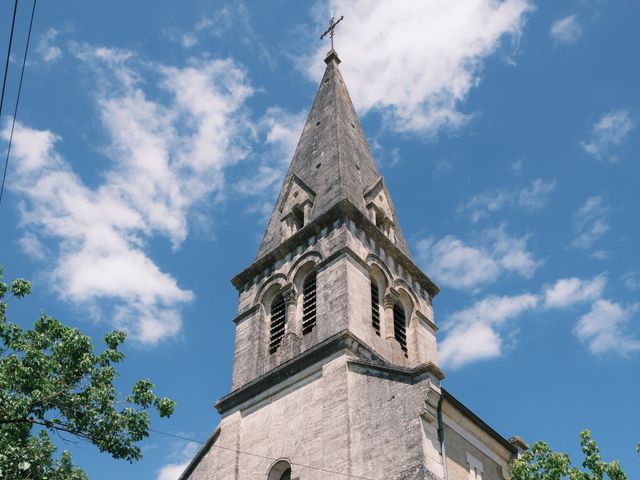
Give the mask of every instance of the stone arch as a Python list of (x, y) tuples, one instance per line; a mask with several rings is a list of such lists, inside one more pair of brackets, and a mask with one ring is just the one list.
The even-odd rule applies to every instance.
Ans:
[(370, 301), (370, 315), (371, 325), (376, 335), (381, 336), (384, 334), (384, 313), (383, 298), (389, 284), (387, 275), (383, 268), (376, 262), (369, 264), (369, 279), (371, 288)]
[(295, 280), (301, 268), (306, 267), (307, 263), (311, 263), (316, 266), (323, 261), (323, 256), (318, 252), (314, 250), (314, 251), (307, 252), (302, 255), (296, 260), (288, 271), (287, 278), (292, 279), (295, 284)]
[(284, 458), (275, 461), (269, 469), (266, 480), (291, 480), (291, 464), (289, 460)]
[[(418, 303), (414, 299), (415, 295), (412, 295), (413, 292), (403, 284), (398, 284), (396, 291), (396, 302), (401, 305), (405, 316), (405, 339), (406, 346), (405, 355), (408, 359), (415, 358), (417, 350), (417, 335), (416, 328), (415, 313), (418, 307)], [(402, 281), (407, 285), (406, 282)]]
[(313, 297), (312, 301), (313, 313), (313, 318), (309, 318), (305, 320), (305, 286), (311, 275), (317, 275), (317, 266), (322, 261), (322, 256), (316, 252), (310, 252), (302, 256), (290, 270), (290, 277), (294, 286), (297, 297), (295, 315), (296, 331), (304, 335), (311, 332), (315, 328), (317, 321), (317, 299), (316, 295), (317, 289), (315, 277), (313, 283)]
[(396, 278), (394, 281), (394, 286), (398, 291), (403, 290), (408, 294), (411, 299), (412, 303), (412, 307), (419, 305), (419, 300), (417, 295), (409, 283), (405, 280), (401, 278)]
[(384, 276), (385, 277), (386, 285), (392, 285), (394, 276), (386, 264), (380, 257), (376, 255), (371, 253), (366, 257), (366, 262), (371, 270), (375, 265), (379, 269)]
[(397, 293), (397, 300), (404, 308), (407, 319), (407, 327), (409, 326), (415, 310), (417, 305), (414, 300), (414, 299), (409, 290), (401, 286), (395, 289)]
[[(261, 345), (265, 345), (269, 354), (273, 354), (281, 343), (284, 332), (279, 331), (277, 335), (272, 332), (272, 316), (273, 314), (272, 307), (276, 299), (280, 304), (280, 297), (287, 293), (285, 291), (289, 286), (285, 274), (279, 273), (274, 275), (264, 282), (262, 286), (256, 295), (255, 302), (260, 305), (261, 312), (260, 319), (259, 336)], [(278, 316), (280, 322), (284, 321), (285, 329), (288, 317), (285, 303), (284, 317)], [(271, 348), (274, 341), (277, 344), (275, 349)]]
[(276, 273), (263, 282), (254, 299), (254, 304), (261, 304), (264, 312), (268, 311), (269, 304), (277, 292), (277, 291), (282, 289), (287, 283), (287, 277), (281, 273)]

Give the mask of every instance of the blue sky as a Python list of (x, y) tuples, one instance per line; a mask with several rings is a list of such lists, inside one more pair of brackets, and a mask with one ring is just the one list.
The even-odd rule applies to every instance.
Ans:
[[(124, 392), (136, 378), (148, 377), (179, 405), (172, 419), (153, 422), (156, 429), (204, 441), (218, 422), (212, 403), (230, 390), (236, 293), (228, 280), (251, 263), (320, 78), (327, 45), (319, 40), (331, 8), (344, 17), (335, 40), (343, 74), (375, 156), (386, 179), (415, 261), (443, 289), (434, 301), (446, 387), (505, 437), (518, 434), (531, 443), (540, 438), (578, 458), (578, 431), (590, 427), (606, 458), (619, 458), (632, 479), (640, 476), (640, 464), (633, 447), (640, 439), (640, 287), (639, 224), (640, 130), (639, 3), (629, 0), (569, 0), (565, 2), (522, 0), (395, 1), (263, 2), (78, 1), (39, 2), (4, 199), (0, 208), (0, 242), (6, 277), (32, 278), (35, 292), (28, 300), (11, 305), (10, 319), (28, 327), (41, 309), (99, 339), (113, 327), (130, 332), (119, 385)], [(144, 460), (134, 465), (112, 460), (86, 444), (71, 446), (76, 461), (95, 479), (170, 479), (193, 454), (198, 445), (155, 434), (144, 443)], [(8, 87), (7, 112), (12, 110), (28, 19), (27, 2), (22, 2)], [(0, 13), (1, 51), (6, 51), (11, 2), (3, 2)], [(2, 119), (2, 150), (6, 150), (7, 116)]]

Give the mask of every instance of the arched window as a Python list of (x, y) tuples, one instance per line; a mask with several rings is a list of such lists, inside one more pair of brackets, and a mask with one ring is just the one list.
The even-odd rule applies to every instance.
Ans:
[(283, 295), (280, 293), (272, 301), (270, 312), (270, 334), (269, 353), (272, 354), (276, 352), (283, 338), (284, 334), (286, 319), (286, 306)]
[(312, 271), (305, 279), (303, 285), (303, 303), (302, 326), (302, 331), (303, 335), (310, 333), (316, 324), (316, 272)]
[(399, 343), (406, 356), (407, 356), (406, 326), (406, 317), (404, 309), (400, 303), (395, 303), (393, 308), (394, 328), (394, 337)]
[(280, 480), (291, 480), (291, 470), (289, 467), (282, 475), (280, 478)]
[(280, 460), (271, 468), (267, 477), (267, 480), (291, 480), (291, 467), (288, 461), (284, 460)]
[(376, 334), (380, 337), (380, 305), (379, 288), (377, 282), (372, 276), (370, 279), (371, 287), (371, 302), (372, 310), (371, 314), (372, 326)]

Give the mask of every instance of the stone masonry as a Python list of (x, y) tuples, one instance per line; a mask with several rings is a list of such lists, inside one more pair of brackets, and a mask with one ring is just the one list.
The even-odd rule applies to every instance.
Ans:
[[(332, 49), (325, 60), (327, 67), (254, 263), (231, 280), (239, 292), (239, 298), (231, 392), (216, 403), (222, 422), (184, 472), (180, 479), (205, 480), (357, 479), (380, 480), (500, 480), (509, 478), (509, 461), (521, 448), (504, 439), (440, 386), (444, 376), (438, 365), (435, 320), (432, 301), (440, 289), (414, 264), (403, 236), (389, 192), (375, 164), (338, 67), (340, 59)], [(272, 317), (277, 298), (284, 307), (284, 328), (281, 339), (274, 337)], [(312, 300), (305, 300), (305, 280), (313, 274), (316, 280)], [(303, 332), (302, 320), (309, 310), (314, 312), (312, 330)]]

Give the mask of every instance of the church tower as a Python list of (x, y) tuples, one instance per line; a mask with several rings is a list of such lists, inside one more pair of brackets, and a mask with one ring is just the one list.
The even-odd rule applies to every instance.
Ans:
[(509, 479), (508, 461), (524, 445), (517, 439), (509, 443), (440, 386), (444, 375), (438, 365), (435, 322), (432, 301), (440, 289), (414, 264), (402, 232), (389, 191), (375, 163), (339, 69), (340, 60), (333, 48), (325, 59), (326, 69), (254, 262), (231, 280), (239, 293), (231, 392), (215, 404), (222, 418), (219, 426), (180, 478), (210, 480), (341, 480), (345, 479), (398, 480), (439, 479), (450, 480)]

